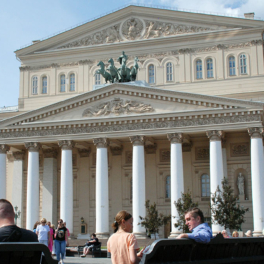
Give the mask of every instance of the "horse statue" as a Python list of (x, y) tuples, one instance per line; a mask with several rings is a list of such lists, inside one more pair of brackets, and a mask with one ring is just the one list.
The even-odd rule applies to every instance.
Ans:
[(110, 64), (106, 70), (109, 71), (112, 77), (113, 82), (117, 82), (121, 79), (121, 75), (120, 77), (118, 70), (114, 65), (114, 61), (111, 57), (108, 61)]
[(139, 69), (138, 63), (137, 62), (139, 61), (138, 57), (135, 57), (134, 61), (134, 65), (131, 70), (130, 75), (130, 79), (131, 81), (135, 81), (136, 79), (137, 73)]
[(118, 69), (121, 76), (121, 82), (129, 82), (130, 80), (130, 71), (131, 71), (128, 67), (127, 68), (125, 64), (122, 64), (121, 68)]
[(105, 64), (101, 61), (96, 65), (101, 67), (100, 68), (100, 69), (96, 71), (96, 74), (101, 74), (105, 79), (106, 84), (108, 81), (113, 83), (114, 82), (112, 77), (110, 73), (108, 73), (105, 69)]

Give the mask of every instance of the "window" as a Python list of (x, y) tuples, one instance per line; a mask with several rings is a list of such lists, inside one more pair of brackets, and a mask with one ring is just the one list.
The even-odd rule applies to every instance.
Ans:
[(75, 91), (75, 74), (71, 74), (70, 77), (70, 91)]
[(234, 56), (230, 56), (228, 60), (229, 62), (229, 76), (235, 76), (236, 74), (235, 62), (235, 58)]
[(42, 94), (47, 94), (47, 76), (43, 76), (45, 77), (42, 77)]
[(208, 174), (203, 174), (201, 177), (202, 194), (202, 197), (210, 197), (210, 179)]
[(202, 79), (202, 61), (201, 60), (197, 60), (196, 63), (196, 79)]
[(167, 82), (174, 80), (172, 78), (172, 63), (170, 62), (166, 64), (166, 78)]
[(241, 54), (239, 58), (240, 68), (240, 74), (247, 74), (247, 61), (246, 56), (247, 55), (243, 54), (242, 55)]
[(65, 75), (64, 74), (60, 76), (60, 92), (65, 92), (65, 90), (66, 84), (65, 86), (66, 82)]
[(35, 76), (33, 76), (32, 81), (32, 94), (37, 94), (38, 92), (38, 78)]
[(211, 58), (206, 60), (207, 70), (207, 78), (213, 78), (213, 61)]
[(101, 84), (101, 74), (96, 73), (95, 76), (95, 85), (97, 85)]
[(155, 79), (154, 66), (152, 63), (150, 66), (149, 64), (148, 71), (149, 83), (155, 83)]
[(166, 191), (165, 198), (171, 198), (171, 181), (170, 176), (167, 176), (166, 179)]

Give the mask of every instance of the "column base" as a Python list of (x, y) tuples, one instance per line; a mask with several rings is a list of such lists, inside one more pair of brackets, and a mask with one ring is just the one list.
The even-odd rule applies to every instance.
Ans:
[(147, 239), (147, 234), (144, 232), (139, 232), (137, 233), (133, 233), (136, 237), (138, 239)]
[(180, 231), (177, 231), (171, 232), (169, 237), (167, 238), (170, 239), (175, 239), (176, 238), (181, 234), (183, 233), (179, 230)]
[(263, 236), (262, 231), (253, 231), (253, 237), (256, 237)]
[(99, 239), (108, 239), (110, 235), (108, 232), (103, 232), (105, 233), (96, 233), (96, 237)]

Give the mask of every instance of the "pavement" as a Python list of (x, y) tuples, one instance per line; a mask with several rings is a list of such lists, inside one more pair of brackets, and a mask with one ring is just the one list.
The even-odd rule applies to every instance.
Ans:
[(84, 263), (97, 264), (112, 264), (111, 260), (110, 258), (106, 258), (94, 257), (96, 258), (89, 257), (83, 258), (75, 256), (76, 257), (66, 257), (64, 261), (65, 264), (80, 264)]

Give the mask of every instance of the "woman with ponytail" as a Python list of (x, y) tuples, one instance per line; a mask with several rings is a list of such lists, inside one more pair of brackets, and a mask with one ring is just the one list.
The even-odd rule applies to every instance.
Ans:
[(114, 228), (114, 233), (109, 239), (107, 243), (107, 249), (111, 254), (112, 264), (138, 264), (140, 261), (143, 254), (143, 248), (138, 254), (137, 252), (139, 248), (135, 236), (131, 233), (133, 228), (133, 220), (132, 215), (125, 211), (119, 211), (116, 216), (113, 224), (112, 225), (113, 230)]

